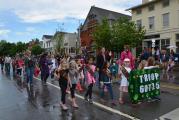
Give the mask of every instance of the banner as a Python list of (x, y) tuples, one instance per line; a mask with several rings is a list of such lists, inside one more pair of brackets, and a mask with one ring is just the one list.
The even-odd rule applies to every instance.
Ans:
[(154, 69), (137, 70), (131, 71), (129, 79), (129, 85), (128, 89), (131, 101), (133, 102), (131, 103), (136, 103), (140, 101), (141, 100), (147, 99), (151, 97), (158, 96), (160, 95), (160, 72), (159, 68), (152, 68)]

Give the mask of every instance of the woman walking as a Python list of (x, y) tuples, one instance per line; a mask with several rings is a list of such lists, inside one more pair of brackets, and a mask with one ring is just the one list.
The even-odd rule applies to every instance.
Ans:
[(44, 86), (45, 84), (46, 86), (46, 82), (49, 75), (49, 65), (48, 67), (49, 63), (47, 59), (47, 53), (44, 53), (41, 57), (39, 63), (40, 68), (41, 72), (41, 80)]

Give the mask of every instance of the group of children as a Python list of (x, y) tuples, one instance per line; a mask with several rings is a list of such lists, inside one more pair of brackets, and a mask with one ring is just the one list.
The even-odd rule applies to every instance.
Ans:
[[(86, 82), (87, 88), (86, 92), (84, 95), (84, 99), (90, 103), (93, 103), (92, 96), (93, 91), (93, 87), (98, 80), (99, 83), (99, 76), (95, 73), (98, 73), (97, 67), (95, 66), (94, 61), (94, 57), (90, 56), (85, 64), (84, 65), (81, 59), (78, 59), (69, 61), (65, 59), (60, 60), (60, 64), (58, 67), (55, 72), (55, 79), (59, 80), (59, 85), (61, 89), (61, 102), (60, 104), (63, 110), (67, 110), (68, 109), (65, 98), (66, 98), (67, 91), (70, 90), (71, 96), (72, 105), (74, 108), (78, 108), (78, 106), (75, 99), (75, 94), (76, 88), (80, 88), (80, 90), (82, 90), (81, 85), (85, 84)], [(116, 104), (114, 100), (113, 90), (112, 85), (112, 81), (116, 76), (120, 76), (121, 80), (120, 85), (119, 91), (120, 89), (120, 94), (119, 103), (122, 104), (124, 103), (124, 98), (123, 100), (124, 93), (128, 92), (128, 80), (129, 74), (131, 70), (130, 65), (130, 59), (126, 58), (123, 63), (123, 64), (118, 66), (117, 64), (116, 63), (111, 65), (109, 62), (105, 62), (103, 66), (101, 77), (102, 81), (101, 80), (100, 98), (102, 99), (104, 95), (105, 90), (109, 91), (111, 102), (114, 106)], [(111, 68), (115, 66), (116, 66), (117, 65), (117, 68)], [(126, 73), (124, 71), (125, 69)]]
[[(111, 62), (113, 63), (108, 62), (104, 62), (102, 69), (101, 76), (101, 80), (103, 81), (99, 81), (99, 72), (97, 68), (94, 63), (94, 58), (93, 56), (89, 56), (87, 60), (87, 61), (84, 62), (84, 60), (80, 58), (70, 60), (64, 57), (64, 58), (60, 60), (59, 66), (56, 67), (54, 74), (54, 79), (56, 79), (59, 81), (59, 85), (61, 89), (61, 99), (60, 106), (61, 106), (63, 110), (68, 110), (68, 108), (66, 104), (66, 97), (67, 91), (70, 91), (71, 97), (72, 107), (76, 108), (80, 107), (78, 106), (76, 101), (75, 96), (76, 89), (80, 90), (78, 91), (83, 91), (82, 85), (87, 85), (87, 89), (84, 95), (84, 99), (90, 103), (92, 104), (93, 102), (92, 96), (93, 90), (93, 88), (96, 83), (96, 82), (100, 83), (100, 98), (102, 99), (106, 90), (108, 91), (110, 96), (111, 102), (114, 105), (116, 105), (114, 98), (112, 82), (116, 78), (120, 81), (119, 94), (119, 102), (120, 104), (124, 104), (124, 94), (128, 92), (128, 81), (129, 75), (131, 70), (130, 59), (126, 58), (123, 61), (123, 63), (118, 62), (120, 63)], [(149, 69), (155, 67), (155, 60), (153, 57), (149, 57), (148, 60), (145, 60), (141, 61), (137, 69), (141, 70), (142, 69)], [(14, 64), (17, 69), (17, 74), (21, 76), (22, 74), (22, 70), (24, 63), (21, 57), (17, 57), (15, 62), (14, 60)], [(34, 74), (37, 78), (40, 71), (38, 69), (38, 74)], [(52, 68), (51, 65), (49, 65), (49, 68)], [(34, 72), (35, 73), (36, 73), (36, 68)]]

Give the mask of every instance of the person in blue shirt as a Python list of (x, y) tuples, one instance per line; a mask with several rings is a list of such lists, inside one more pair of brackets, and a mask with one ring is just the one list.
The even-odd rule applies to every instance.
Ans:
[(109, 68), (112, 75), (112, 78), (113, 80), (116, 79), (118, 71), (118, 66), (113, 60), (112, 63)]

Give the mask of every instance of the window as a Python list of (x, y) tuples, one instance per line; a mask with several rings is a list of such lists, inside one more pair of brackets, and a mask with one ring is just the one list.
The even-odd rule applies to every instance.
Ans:
[(70, 49), (70, 53), (75, 53), (76, 52), (76, 48), (75, 47), (71, 47)]
[(91, 20), (96, 18), (96, 15), (92, 13), (93, 14), (91, 14), (87, 17)]
[(170, 46), (170, 39), (162, 39), (161, 42), (161, 49), (166, 49), (166, 47)]
[(48, 42), (46, 42), (47, 47), (48, 49)]
[(142, 10), (141, 9), (137, 9), (136, 12), (136, 14), (141, 14), (142, 12)]
[(136, 22), (137, 28), (141, 28), (142, 26), (142, 20), (137, 20)]
[(162, 2), (163, 6), (164, 7), (165, 7), (169, 6), (170, 2), (170, 0), (163, 0), (163, 4)]
[(176, 42), (176, 47), (177, 45), (176, 52), (177, 53), (179, 53), (179, 42)]
[(163, 13), (163, 27), (168, 27), (169, 25), (169, 13), (165, 13), (164, 15)]
[(153, 11), (155, 9), (154, 4), (150, 4), (152, 5), (149, 5), (148, 9), (149, 11)]
[(64, 43), (64, 46), (68, 46), (68, 43)]
[(179, 33), (177, 34), (176, 35), (176, 40), (179, 40)]
[(154, 16), (152, 17), (147, 18), (149, 19), (149, 27), (150, 31), (152, 29), (154, 29)]

